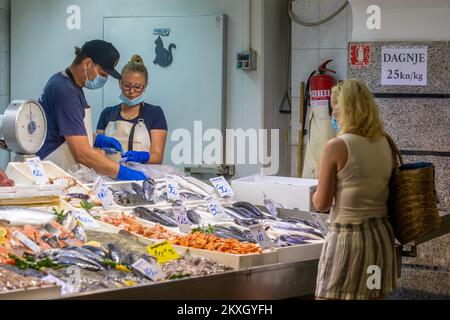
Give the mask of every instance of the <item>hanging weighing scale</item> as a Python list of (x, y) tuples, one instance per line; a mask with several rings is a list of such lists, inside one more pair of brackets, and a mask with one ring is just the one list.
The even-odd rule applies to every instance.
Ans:
[(0, 148), (16, 153), (16, 162), (22, 162), (27, 158), (34, 157), (36, 153), (40, 150), (44, 143), (47, 132), (47, 121), (45, 113), (41, 105), (36, 100), (16, 100), (10, 103), (3, 115), (0, 115)]

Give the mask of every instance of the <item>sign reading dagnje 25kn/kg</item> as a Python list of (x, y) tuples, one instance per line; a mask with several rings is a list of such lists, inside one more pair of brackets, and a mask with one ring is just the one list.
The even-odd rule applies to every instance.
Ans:
[(382, 64), (381, 85), (388, 85), (419, 86), (426, 86), (427, 82), (428, 47), (419, 47), (415, 48), (405, 47), (382, 47)]

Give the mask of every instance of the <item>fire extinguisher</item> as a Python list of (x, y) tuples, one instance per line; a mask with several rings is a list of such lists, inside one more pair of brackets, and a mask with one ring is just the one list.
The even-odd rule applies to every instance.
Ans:
[(308, 105), (309, 107), (320, 106), (328, 106), (330, 117), (332, 113), (331, 105), (329, 102), (331, 98), (331, 90), (334, 85), (336, 85), (336, 81), (334, 77), (325, 72), (333, 73), (337, 72), (333, 70), (327, 69), (327, 64), (334, 60), (327, 60), (320, 65), (317, 70), (313, 71), (309, 77), (305, 89), (305, 95), (304, 93), (305, 101), (304, 115), (303, 119), (306, 119)]

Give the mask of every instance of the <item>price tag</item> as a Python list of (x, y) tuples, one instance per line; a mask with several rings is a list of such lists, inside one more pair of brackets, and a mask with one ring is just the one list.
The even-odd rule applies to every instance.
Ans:
[(16, 230), (11, 234), (21, 242), (35, 253), (38, 254), (41, 252), (41, 248), (39, 246), (26, 236), (20, 232)]
[(209, 197), (205, 199), (207, 201), (208, 207), (209, 212), (213, 215), (212, 216), (218, 220), (222, 220), (226, 218), (227, 216), (225, 215), (223, 206), (221, 204), (218, 199), (211, 197)]
[(134, 269), (138, 271), (144, 275), (148, 278), (154, 281), (157, 281), (162, 280), (166, 278), (166, 276), (159, 265), (154, 263), (151, 263), (143, 259), (140, 259), (131, 266)]
[(98, 223), (89, 213), (80, 211), (75, 211), (74, 213), (76, 217), (81, 223), (84, 228), (91, 229), (97, 229), (99, 228), (99, 224)]
[(157, 259), (159, 263), (164, 263), (170, 261), (179, 259), (180, 257), (173, 247), (169, 242), (165, 241), (151, 246), (146, 247), (147, 252), (152, 255)]
[(101, 202), (104, 209), (107, 210), (110, 208), (113, 198), (113, 197), (111, 192), (101, 177), (98, 177), (92, 189), (95, 195)]
[(213, 185), (215, 188), (219, 193), (221, 197), (233, 197), (234, 195), (234, 193), (231, 187), (222, 175), (221, 177), (211, 178), (210, 180)]
[(172, 210), (175, 216), (180, 232), (190, 234), (192, 230), (190, 221), (187, 215), (186, 207), (182, 206), (175, 206)]
[(26, 162), (30, 168), (31, 171), (36, 183), (39, 184), (44, 184), (49, 182), (48, 178), (46, 174), (43, 166), (41, 161), (39, 157), (36, 157), (32, 158), (26, 159)]
[(255, 238), (260, 247), (263, 249), (273, 248), (273, 244), (270, 238), (264, 229), (263, 225), (259, 224), (255, 224), (255, 225), (248, 226), (252, 234)]
[(271, 199), (267, 198), (266, 194), (264, 194), (264, 202), (265, 206), (269, 212), (273, 217), (277, 217), (277, 209), (282, 207), (279, 204)]
[(328, 228), (326, 224), (323, 220), (321, 216), (317, 213), (316, 212), (312, 212), (310, 213), (314, 222), (318, 225), (319, 229), (323, 236), (326, 236), (328, 232)]
[(176, 201), (180, 199), (179, 188), (178, 183), (176, 180), (176, 178), (171, 175), (166, 175), (166, 186), (167, 196), (168, 200)]

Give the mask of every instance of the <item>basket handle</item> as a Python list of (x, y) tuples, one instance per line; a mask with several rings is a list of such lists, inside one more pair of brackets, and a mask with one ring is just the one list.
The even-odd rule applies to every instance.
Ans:
[(385, 136), (388, 141), (392, 151), (393, 163), (393, 167), (396, 169), (398, 169), (400, 165), (403, 165), (403, 158), (397, 146), (392, 138), (389, 134), (385, 133)]

